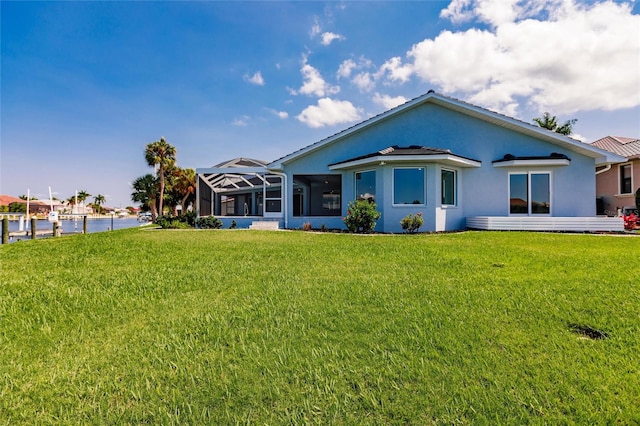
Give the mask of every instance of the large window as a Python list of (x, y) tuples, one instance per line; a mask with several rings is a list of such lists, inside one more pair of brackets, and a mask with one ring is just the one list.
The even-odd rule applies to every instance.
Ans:
[(342, 211), (341, 204), (341, 175), (293, 175), (293, 216), (340, 216)]
[(393, 204), (399, 205), (406, 204), (410, 204), (425, 205), (425, 169), (422, 167), (414, 167), (412, 168), (395, 168), (393, 171)]
[(452, 170), (442, 169), (441, 172), (441, 205), (456, 205), (456, 172)]
[(550, 174), (545, 172), (532, 172), (528, 173), (513, 173), (509, 175), (510, 214), (522, 214), (527, 215), (550, 214), (550, 200), (551, 196), (550, 181)]
[(631, 164), (624, 164), (619, 166), (620, 186), (620, 194), (632, 194), (632, 168)]
[(356, 198), (358, 200), (362, 200), (375, 201), (376, 191), (376, 176), (375, 171), (367, 171), (363, 172), (355, 172)]

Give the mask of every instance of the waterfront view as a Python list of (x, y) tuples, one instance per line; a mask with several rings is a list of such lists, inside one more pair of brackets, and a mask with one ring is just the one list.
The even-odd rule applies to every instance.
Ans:
[[(89, 218), (87, 224), (87, 233), (101, 232), (105, 231), (129, 228), (139, 226), (149, 222), (140, 222), (136, 217), (128, 218), (119, 218)], [(59, 222), (62, 229), (61, 234), (65, 235), (77, 233), (82, 233), (83, 229), (83, 220), (80, 216), (77, 220), (70, 220), (66, 219)], [(46, 219), (37, 220), (36, 231), (51, 231), (53, 225)], [(20, 231), (20, 222), (14, 220), (9, 222), (9, 232), (12, 233)], [(30, 234), (26, 236), (24, 235), (10, 237), (10, 242), (15, 242), (21, 240), (31, 239)], [(51, 237), (51, 232), (43, 235), (37, 235), (37, 238), (42, 238)]]

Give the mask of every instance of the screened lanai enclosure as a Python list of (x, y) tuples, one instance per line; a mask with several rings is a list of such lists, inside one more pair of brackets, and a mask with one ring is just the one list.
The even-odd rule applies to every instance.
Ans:
[(278, 217), (282, 216), (282, 183), (283, 177), (269, 172), (266, 167), (266, 162), (245, 158), (239, 158), (217, 165), (209, 169), (197, 169), (197, 176), (198, 180), (197, 195), (199, 216), (222, 216), (247, 217), (251, 216)]
[(206, 169), (197, 169), (197, 210), (200, 217), (212, 215), (218, 217), (226, 227), (234, 220), (238, 227), (247, 227), (259, 220), (278, 222), (283, 228), (288, 226), (287, 216), (292, 219), (313, 217), (317, 218), (328, 217), (340, 217), (342, 213), (342, 173), (306, 174), (295, 174), (289, 178), (279, 171), (269, 169), (266, 162), (247, 158), (237, 158)]

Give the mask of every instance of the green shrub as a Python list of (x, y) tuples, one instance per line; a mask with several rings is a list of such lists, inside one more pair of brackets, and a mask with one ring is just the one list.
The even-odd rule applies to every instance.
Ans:
[(400, 222), (402, 228), (405, 232), (409, 233), (413, 233), (417, 232), (420, 227), (424, 224), (424, 220), (422, 216), (422, 211), (414, 215), (409, 214), (403, 218)]
[(347, 216), (343, 220), (348, 230), (354, 233), (370, 233), (374, 230), (377, 220), (380, 218), (381, 214), (377, 209), (377, 205), (373, 202), (365, 200), (356, 200), (349, 203), (348, 207)]
[(236, 221), (234, 220), (233, 219), (230, 225), (229, 229), (236, 229), (237, 225)]
[(219, 219), (214, 216), (209, 216), (205, 217), (201, 217), (196, 220), (196, 227), (203, 229), (218, 229), (222, 228), (223, 224)]
[(170, 216), (159, 216), (156, 220), (156, 224), (160, 226), (161, 228), (166, 229), (187, 229), (193, 227), (187, 222), (187, 218), (183, 216), (174, 217)]

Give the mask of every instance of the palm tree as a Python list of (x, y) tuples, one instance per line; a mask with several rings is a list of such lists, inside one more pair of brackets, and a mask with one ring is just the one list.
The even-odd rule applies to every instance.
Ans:
[(85, 200), (92, 195), (88, 193), (88, 192), (84, 190), (79, 190), (81, 191), (78, 191), (76, 196), (79, 203), (81, 203), (83, 206), (83, 213), (86, 213), (86, 209), (84, 205)]
[(100, 194), (99, 194), (95, 196), (94, 195), (94, 200), (93, 205), (95, 210), (97, 210), (97, 213), (101, 213), (102, 207), (101, 209), (101, 204), (105, 202), (106, 200), (104, 196)]
[(136, 179), (132, 184), (134, 191), (131, 195), (132, 201), (141, 203), (142, 205), (147, 207), (151, 212), (154, 218), (157, 216), (156, 205), (158, 190), (158, 179), (151, 174), (147, 174)]
[(162, 137), (159, 141), (152, 142), (147, 145), (145, 151), (145, 158), (149, 166), (153, 167), (157, 167), (157, 175), (159, 178), (159, 194), (158, 198), (159, 202), (159, 206), (158, 210), (160, 215), (162, 215), (163, 209), (163, 201), (165, 186), (165, 170), (173, 165), (176, 160), (176, 148), (171, 145)]
[(178, 174), (174, 183), (174, 189), (179, 193), (181, 198), (182, 212), (185, 213), (186, 211), (188, 201), (195, 196), (196, 188), (196, 177), (195, 170), (191, 168), (181, 169), (178, 170)]
[(573, 126), (577, 121), (577, 119), (568, 120), (560, 126), (558, 125), (556, 116), (551, 116), (549, 112), (545, 112), (542, 117), (534, 118), (533, 121), (541, 127), (561, 134), (567, 136), (571, 135)]

